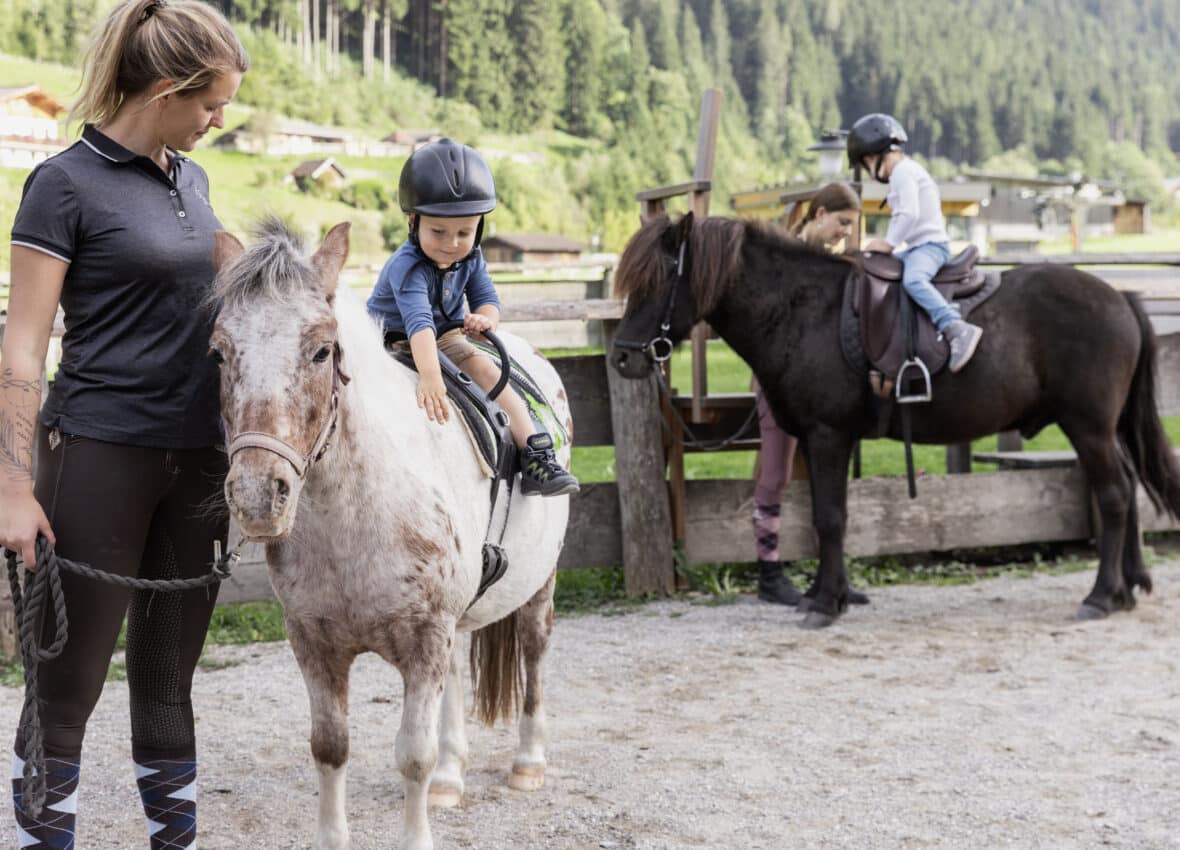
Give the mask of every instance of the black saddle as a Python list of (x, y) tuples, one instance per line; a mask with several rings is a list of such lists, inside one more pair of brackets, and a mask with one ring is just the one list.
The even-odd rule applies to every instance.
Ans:
[[(516, 449), (509, 430), (507, 414), (478, 384), (439, 350), (439, 359), (448, 396), (463, 417), (475, 439), (478, 450), (488, 468), (494, 471), (503, 468), (509, 481), (515, 471)], [(385, 338), (386, 349), (399, 363), (416, 372), (416, 367), (407, 346), (400, 345), (405, 341), (405, 335), (387, 331)]]

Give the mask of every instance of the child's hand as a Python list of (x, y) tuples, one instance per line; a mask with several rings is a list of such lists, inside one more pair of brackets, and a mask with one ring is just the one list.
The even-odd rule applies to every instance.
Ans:
[(470, 313), (465, 316), (463, 330), (465, 335), (470, 336), (476, 336), (488, 330), (494, 331), (496, 326), (494, 322), (488, 317), (479, 313)]
[(892, 253), (894, 249), (889, 243), (884, 240), (879, 238), (875, 238), (866, 245), (863, 250), (867, 252)]
[(441, 375), (419, 377), (416, 393), (418, 406), (424, 409), (429, 419), (440, 424), (444, 423), (449, 420), (450, 410), (446, 400), (446, 389)]

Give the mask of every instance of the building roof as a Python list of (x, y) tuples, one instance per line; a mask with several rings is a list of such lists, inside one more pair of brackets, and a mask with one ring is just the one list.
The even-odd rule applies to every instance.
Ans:
[(300, 136), (335, 142), (347, 142), (353, 138), (351, 133), (340, 128), (318, 125), (304, 121), (268, 116), (253, 115), (241, 124), (221, 135), (214, 143), (228, 144), (236, 135), (275, 135)]
[(0, 103), (18, 99), (25, 99), (34, 107), (54, 118), (67, 108), (54, 97), (35, 85), (19, 87), (0, 87)]
[(332, 157), (320, 159), (308, 160), (301, 163), (292, 170), (291, 177), (302, 178), (308, 177), (315, 181), (329, 169), (335, 170), (342, 178), (346, 177), (344, 170), (335, 161)]
[(391, 143), (414, 144), (436, 140), (441, 137), (439, 129), (417, 129), (404, 128), (395, 130), (380, 141)]
[(490, 246), (494, 247), (500, 245), (523, 252), (546, 253), (581, 253), (587, 251), (587, 246), (562, 235), (542, 233), (498, 233), (483, 238), (482, 243), (485, 247)]

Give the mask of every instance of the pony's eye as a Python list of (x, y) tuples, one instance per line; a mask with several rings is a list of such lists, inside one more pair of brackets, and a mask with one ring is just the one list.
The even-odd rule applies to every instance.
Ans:
[(218, 366), (225, 364), (225, 358), (221, 351), (216, 348), (210, 348), (209, 355)]
[(324, 346), (316, 352), (313, 358), (314, 363), (321, 363), (326, 362), (331, 355), (332, 351), (332, 346)]

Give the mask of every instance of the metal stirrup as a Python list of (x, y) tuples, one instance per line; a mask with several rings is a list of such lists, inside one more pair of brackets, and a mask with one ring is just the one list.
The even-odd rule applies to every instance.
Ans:
[[(928, 369), (923, 361), (917, 357), (912, 357), (903, 362), (898, 372), (895, 387), (896, 401), (901, 404), (921, 403), (931, 401), (932, 397), (931, 377)], [(903, 393), (903, 386), (905, 382), (907, 370), (917, 369), (924, 384), (924, 392), (916, 393)]]

